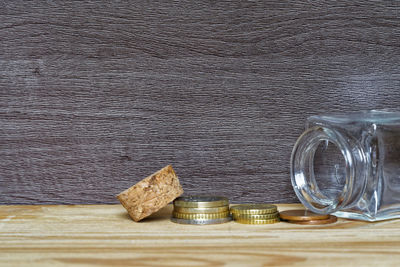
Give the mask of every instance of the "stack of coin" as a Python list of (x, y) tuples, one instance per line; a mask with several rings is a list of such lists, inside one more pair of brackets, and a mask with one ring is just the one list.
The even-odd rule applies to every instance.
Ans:
[(333, 223), (337, 221), (337, 217), (327, 214), (317, 214), (307, 210), (285, 210), (287, 211), (282, 211), (280, 214), (280, 218), (285, 221), (291, 223), (307, 225), (315, 225), (328, 224)]
[(185, 224), (205, 225), (206, 224), (216, 224), (223, 223), (231, 221), (231, 218), (229, 210), (229, 201), (226, 197), (208, 196), (187, 196), (178, 198), (173, 202), (174, 206), (174, 209), (171, 221), (178, 223)]
[(239, 223), (246, 224), (271, 224), (279, 222), (279, 213), (275, 205), (265, 204), (241, 204), (239, 205), (233, 206), (230, 210), (234, 220)]

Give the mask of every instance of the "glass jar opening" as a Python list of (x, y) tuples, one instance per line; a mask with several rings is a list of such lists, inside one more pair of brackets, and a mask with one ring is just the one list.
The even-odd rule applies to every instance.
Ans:
[(315, 179), (315, 190), (326, 199), (338, 199), (342, 193), (345, 185), (346, 179), (346, 162), (343, 155), (339, 149), (336, 144), (326, 139), (322, 141), (317, 145), (313, 156), (309, 160), (314, 162), (309, 162), (309, 165), (313, 164), (310, 168), (310, 173), (311, 179)]
[(292, 152), (291, 165), (291, 176), (292, 184), (296, 194), (302, 203), (311, 211), (325, 214), (334, 212), (347, 203), (351, 196), (351, 190), (353, 185), (355, 172), (354, 161), (350, 146), (347, 141), (341, 134), (334, 130), (324, 127), (318, 126), (309, 129), (303, 133), (297, 141)]

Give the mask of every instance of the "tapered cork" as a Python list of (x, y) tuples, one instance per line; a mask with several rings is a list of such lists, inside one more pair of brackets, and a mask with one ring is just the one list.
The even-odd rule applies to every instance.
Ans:
[(117, 195), (117, 197), (121, 203), (126, 209), (133, 220), (138, 221), (152, 214), (165, 206), (176, 198), (183, 194), (183, 190), (175, 173), (171, 165), (169, 165), (151, 175)]

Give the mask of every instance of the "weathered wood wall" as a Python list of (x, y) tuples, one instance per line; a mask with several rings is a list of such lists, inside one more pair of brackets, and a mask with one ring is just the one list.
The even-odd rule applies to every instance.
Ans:
[(0, 203), (114, 203), (116, 194), (165, 165), (173, 164), (187, 193), (209, 193), (229, 196), (233, 202), (255, 201), (284, 202), (296, 201), (289, 179), (289, 157), (294, 142), (303, 129), (305, 118), (310, 115), (328, 112), (343, 112), (362, 109), (399, 108), (400, 101), (400, 3), (396, 1), (292, 1), (288, 3), (273, 1), (133, 1), (129, 3), (106, 1), (1, 1), (0, 6)]

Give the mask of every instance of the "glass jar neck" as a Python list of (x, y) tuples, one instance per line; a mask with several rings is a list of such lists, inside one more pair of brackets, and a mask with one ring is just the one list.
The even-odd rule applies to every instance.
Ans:
[[(306, 208), (314, 212), (328, 214), (350, 206), (359, 200), (364, 189), (369, 164), (368, 156), (355, 139), (338, 130), (322, 126), (315, 126), (305, 131), (299, 138), (296, 143), (292, 152), (291, 163), (291, 179), (294, 190), (299, 199)], [(329, 142), (336, 146), (344, 160), (343, 171), (344, 180), (340, 186), (337, 194), (328, 194), (329, 187), (326, 191), (322, 190), (321, 179), (315, 176), (314, 167), (314, 158), (317, 150), (321, 143), (327, 143)]]

